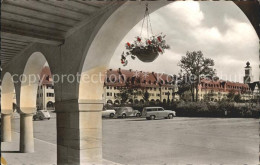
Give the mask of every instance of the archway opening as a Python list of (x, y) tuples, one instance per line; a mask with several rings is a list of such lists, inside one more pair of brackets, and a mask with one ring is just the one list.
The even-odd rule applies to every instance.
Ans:
[[(176, 43), (173, 47), (174, 51), (170, 51), (167, 53), (175, 55), (168, 57), (166, 56), (160, 57), (153, 63), (145, 64), (137, 60), (135, 61), (129, 61), (134, 64), (124, 67), (120, 66), (116, 63), (120, 63), (120, 55), (124, 48), (124, 44), (128, 41), (123, 39), (129, 30), (142, 18), (139, 9), (141, 3), (137, 5), (133, 4), (127, 2), (121, 7), (104, 23), (89, 49), (85, 61), (82, 71), (82, 77), (96, 74), (100, 72), (105, 75), (105, 71), (108, 67), (108, 61), (110, 60), (116, 65), (110, 65), (109, 71), (113, 71), (115, 75), (121, 78), (120, 72), (123, 72), (133, 74), (135, 70), (145, 72), (150, 72), (150, 76), (153, 76), (152, 71), (165, 72), (168, 74), (178, 74), (179, 69), (177, 63), (187, 50), (192, 50), (203, 49), (205, 53), (210, 55), (207, 57), (227, 57), (216, 50), (216, 52), (212, 50), (214, 45), (220, 45), (229, 47), (233, 46), (227, 43), (219, 43), (220, 40), (224, 42), (225, 39), (229, 38), (231, 42), (239, 43), (240, 39), (233, 40), (228, 37), (240, 35), (239, 29), (243, 26), (250, 29), (250, 35), (253, 34), (254, 40), (247, 38), (253, 46), (255, 48), (259, 45), (252, 44), (257, 38), (252, 27), (248, 26), (248, 21), (240, 10), (240, 15), (243, 20), (242, 23), (232, 18), (221, 17), (225, 20), (226, 25), (222, 27), (217, 26), (220, 20), (218, 20), (214, 23), (210, 22), (206, 23), (204, 11), (201, 10), (199, 2), (191, 2), (183, 8), (181, 2), (175, 2), (176, 6), (168, 6), (167, 9), (171, 11), (171, 16), (176, 17), (174, 21), (164, 20), (162, 15), (156, 15), (156, 19), (162, 19), (163, 21), (159, 22), (158, 28), (162, 28), (166, 21), (175, 23), (176, 25), (179, 20), (182, 26), (178, 27), (170, 27), (175, 36), (170, 39)], [(159, 90), (152, 86), (152, 81), (147, 80), (151, 83), (143, 82), (145, 89), (149, 91), (145, 98), (140, 99), (140, 103), (149, 106), (149, 99), (158, 100), (163, 103), (164, 107), (172, 102), (169, 100), (177, 100), (180, 98), (175, 97), (175, 87), (169, 86), (169, 81), (165, 80), (158, 81), (158, 85), (162, 85)], [(116, 156), (127, 152), (129, 146), (135, 143), (127, 144), (122, 144), (126, 150), (114, 144), (106, 148), (105, 145), (112, 144), (113, 140), (108, 138), (116, 136), (105, 132), (105, 128), (103, 128), (103, 157), (116, 162), (124, 163), (129, 163), (129, 158), (123, 157), (128, 160), (128, 162)], [(103, 83), (82, 83), (81, 80), (79, 91), (79, 100), (89, 100), (102, 101)], [(146, 160), (141, 160), (140, 154), (135, 156), (130, 161), (136, 160), (136, 163), (151, 163)], [(213, 14), (215, 6), (203, 6), (212, 10), (207, 20), (218, 17)], [(140, 29), (140, 24), (134, 31), (130, 32), (127, 39), (131, 39), (135, 37), (137, 28)], [(135, 146), (131, 151), (136, 151), (136, 153), (140, 153), (140, 146)], [(170, 149), (168, 150), (158, 151), (157, 154), (164, 153), (173, 153)], [(110, 81), (111, 82), (121, 83), (114, 76)], [(161, 4), (159, 5), (154, 2), (155, 6), (151, 5), (153, 9), (158, 9)], [(172, 69), (161, 67), (166, 64), (166, 63), (171, 65)], [(167, 14), (168, 11), (161, 9), (160, 14)], [(134, 136), (124, 132), (124, 137), (130, 137)], [(111, 153), (111, 147), (114, 151), (118, 149), (118, 154)], [(116, 48), (122, 39), (124, 40), (118, 49), (118, 52)], [(117, 93), (122, 91), (110, 91), (113, 98), (115, 92)], [(122, 28), (122, 30), (112, 29), (116, 26)], [(234, 26), (227, 22), (233, 19)], [(186, 50), (181, 50), (180, 45), (184, 45)], [(217, 68), (222, 68), (223, 63), (219, 63)], [(238, 12), (239, 10), (233, 8), (233, 14)], [(239, 59), (232, 52), (235, 61)], [(151, 147), (146, 150), (154, 151), (154, 149), (151, 145)], [(188, 37), (184, 40), (179, 39), (183, 36)], [(253, 54), (257, 57), (256, 53), (254, 48)], [(185, 100), (190, 100), (189, 94)], [(123, 129), (128, 129), (126, 124)], [(186, 32), (181, 30), (188, 28)], [(118, 128), (117, 124), (112, 128)], [(168, 144), (170, 144), (172, 140), (168, 140)], [(169, 162), (174, 161), (170, 157)], [(229, 72), (228, 68), (223, 71)], [(148, 153), (142, 152), (143, 156)], [(238, 65), (242, 65), (241, 60)], [(153, 68), (153, 70), (149, 70), (148, 68)], [(105, 40), (101, 40), (101, 38), (105, 38)], [(214, 54), (218, 52), (218, 56)], [(255, 59), (253, 55), (251, 59)], [(173, 68), (172, 64), (176, 64)], [(132, 68), (135, 66), (139, 66), (136, 68)], [(122, 90), (122, 85), (119, 86)], [(99, 48), (101, 44), (103, 47)], [(111, 56), (114, 55), (115, 59)], [(184, 18), (181, 20), (178, 18)], [(209, 38), (211, 40), (207, 42)], [(83, 92), (90, 91), (87, 93)]]
[(14, 116), (16, 108), (16, 97), (14, 84), (12, 75), (8, 72), (4, 74), (1, 84), (1, 118), (2, 122), (1, 127), (1, 141), (4, 142), (11, 142), (12, 140), (12, 122), (11, 120)]
[[(35, 152), (39, 152), (43, 153), (47, 151), (42, 148), (38, 148), (35, 144), (37, 142), (36, 138), (45, 141), (47, 140), (43, 137), (47, 134), (48, 138), (47, 142), (52, 144), (52, 149), (55, 153), (57, 149), (56, 144), (57, 144), (56, 117), (54, 110), (55, 97), (54, 90), (54, 82), (52, 74), (48, 62), (45, 57), (41, 52), (34, 52), (28, 59), (24, 69), (23, 73), (20, 77), (21, 84), (20, 95), (20, 151), (26, 153)], [(53, 153), (53, 157), (47, 158), (52, 162), (57, 162), (57, 156)]]

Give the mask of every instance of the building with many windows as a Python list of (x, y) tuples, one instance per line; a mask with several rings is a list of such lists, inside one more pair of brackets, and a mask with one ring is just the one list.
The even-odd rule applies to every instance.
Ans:
[(146, 101), (157, 103), (163, 103), (172, 102), (180, 98), (174, 93), (177, 91), (177, 87), (174, 83), (173, 78), (171, 75), (159, 73), (151, 72), (135, 71), (131, 69), (129, 70), (124, 70), (120, 69), (115, 70), (109, 69), (106, 75), (106, 80), (104, 84), (104, 89), (103, 98), (107, 103), (114, 104), (120, 104), (121, 102), (119, 95), (125, 88), (130, 88), (134, 89), (136, 94), (133, 94), (128, 98), (127, 103), (142, 104), (146, 103), (144, 96), (146, 92), (149, 94), (148, 100)]
[(42, 109), (53, 110), (54, 108), (55, 99), (54, 88), (53, 82), (51, 74), (49, 67), (45, 66), (42, 70), (40, 74), (40, 80), (37, 92), (37, 101), (36, 106), (37, 104), (37, 109)]
[(199, 85), (198, 98), (200, 100), (202, 100), (207, 99), (211, 101), (219, 101), (223, 99), (227, 99), (228, 94), (230, 93), (234, 93), (235, 95), (240, 94), (241, 98), (241, 100), (249, 100), (250, 98), (250, 89), (248, 85), (249, 84), (245, 84), (237, 82), (233, 82), (221, 80), (215, 80), (217, 81), (212, 80), (202, 79)]

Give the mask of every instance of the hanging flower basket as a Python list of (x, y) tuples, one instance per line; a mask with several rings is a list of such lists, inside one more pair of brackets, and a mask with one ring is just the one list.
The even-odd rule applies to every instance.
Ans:
[(133, 56), (134, 55), (140, 60), (144, 62), (151, 62), (155, 60), (158, 56), (159, 54), (156, 48), (157, 47), (147, 46), (145, 47), (137, 47), (131, 50), (130, 52)]
[[(151, 24), (152, 23), (150, 23), (151, 37), (149, 37), (149, 29), (148, 22), (151, 22), (150, 21), (148, 9), (148, 5), (146, 5), (145, 18), (144, 16), (142, 27), (143, 27), (143, 25), (146, 18), (147, 20), (147, 38), (143, 38), (138, 36), (137, 36), (135, 41), (133, 43), (127, 42), (125, 46), (127, 50), (125, 55), (124, 51), (121, 56), (121, 64), (122, 62), (123, 66), (126, 66), (128, 62), (126, 59), (127, 56), (132, 56), (130, 57), (134, 60), (136, 57), (143, 62), (152, 62), (160, 55), (158, 54), (163, 54), (165, 49), (169, 49), (170, 48), (168, 44), (167, 46), (165, 39), (165, 35), (163, 36), (162, 34), (158, 35), (153, 35)], [(140, 36), (141, 36), (142, 32), (142, 28)]]

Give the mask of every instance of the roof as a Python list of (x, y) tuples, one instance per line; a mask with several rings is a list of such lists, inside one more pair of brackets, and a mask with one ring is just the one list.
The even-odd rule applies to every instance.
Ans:
[(47, 66), (45, 66), (42, 70), (40, 74), (40, 85), (48, 85), (53, 84), (51, 72), (49, 67)]
[(255, 81), (257, 82), (248, 83), (250, 90), (252, 91), (256, 90), (255, 89), (257, 85), (259, 90), (260, 88), (260, 81)]
[(126, 86), (131, 85), (129, 86), (148, 87), (156, 87), (160, 86), (167, 87), (173, 87), (174, 82), (173, 80), (173, 76), (168, 74), (159, 73), (151, 72), (146, 72), (134, 70), (128, 70), (120, 69), (120, 68), (116, 70), (111, 69), (107, 70), (106, 77), (107, 75), (105, 82), (105, 86)]

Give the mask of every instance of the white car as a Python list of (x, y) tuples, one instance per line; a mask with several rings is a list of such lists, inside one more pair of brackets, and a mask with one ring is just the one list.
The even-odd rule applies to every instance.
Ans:
[(113, 109), (106, 109), (108, 110), (103, 110), (102, 113), (102, 117), (106, 117), (113, 118), (115, 115), (116, 111)]
[(164, 108), (160, 107), (145, 107), (143, 110), (142, 115), (144, 118), (145, 116), (147, 120), (162, 119), (162, 118), (167, 119), (171, 119), (176, 116), (176, 112), (172, 110), (164, 110)]

